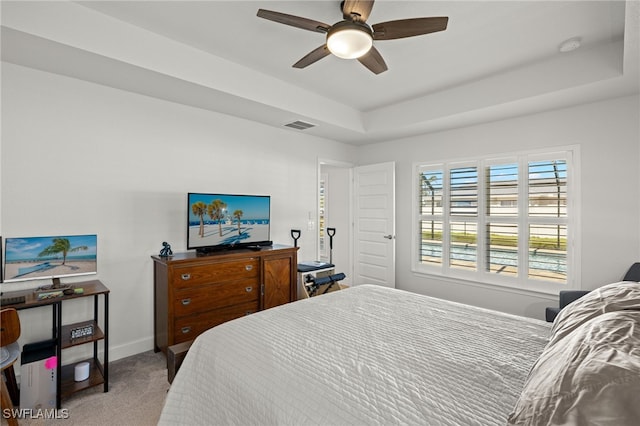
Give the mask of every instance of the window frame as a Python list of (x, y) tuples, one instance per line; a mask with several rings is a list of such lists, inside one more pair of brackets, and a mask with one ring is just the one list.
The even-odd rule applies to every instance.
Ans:
[(320, 173), (318, 183), (318, 249), (321, 260), (329, 257), (329, 248), (328, 250), (329, 243), (326, 232), (326, 226), (328, 222), (328, 211), (329, 213), (328, 205), (329, 179), (327, 173)]
[[(580, 277), (580, 238), (578, 230), (580, 229), (580, 183), (579, 146), (572, 145), (549, 149), (521, 151), (499, 155), (488, 155), (475, 158), (455, 159), (440, 161), (414, 163), (412, 170), (412, 234), (411, 267), (414, 274), (440, 278), (447, 278), (479, 285), (484, 285), (549, 294), (557, 294), (559, 290), (579, 289)], [(470, 270), (451, 267), (449, 260), (449, 253), (451, 233), (450, 223), (452, 217), (450, 213), (450, 174), (452, 168), (475, 166), (477, 171), (477, 212), (476, 269)], [(559, 223), (566, 226), (566, 283), (529, 277), (528, 263), (529, 241), (529, 225), (534, 224), (550, 224), (555, 225)], [(530, 217), (529, 212), (529, 163), (537, 161), (552, 161), (565, 160), (567, 169), (566, 188), (566, 217)], [(518, 245), (518, 276), (505, 276), (486, 270), (486, 255), (487, 225), (495, 222), (513, 224), (517, 225)], [(488, 190), (487, 167), (502, 164), (518, 164), (518, 198), (517, 202), (518, 214), (514, 216), (489, 216), (486, 194)], [(429, 170), (442, 172), (443, 180), (441, 214), (421, 214), (421, 173)], [(434, 219), (442, 222), (442, 262), (437, 264), (421, 263), (422, 221)], [(472, 218), (468, 216), (455, 216), (456, 219)]]

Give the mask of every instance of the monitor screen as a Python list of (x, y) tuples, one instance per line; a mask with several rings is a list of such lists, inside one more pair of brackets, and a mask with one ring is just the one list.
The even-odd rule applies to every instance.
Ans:
[(97, 235), (75, 235), (73, 236), (59, 236), (37, 237), (5, 238), (4, 267), (4, 282), (57, 278), (72, 276), (97, 274)]
[(257, 195), (209, 194), (199, 193), (188, 193), (188, 213), (187, 248), (202, 251), (256, 245), (270, 245), (270, 197)]

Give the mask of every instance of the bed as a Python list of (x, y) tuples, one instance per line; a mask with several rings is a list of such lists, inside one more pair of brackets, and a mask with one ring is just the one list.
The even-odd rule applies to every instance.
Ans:
[[(540, 383), (545, 371), (536, 374), (535, 367), (549, 368), (543, 359), (557, 325), (378, 286), (363, 285), (270, 309), (217, 326), (198, 337), (189, 351), (168, 393), (159, 424), (220, 425), (308, 425), (378, 424), (463, 425), (548, 424), (535, 420), (547, 416), (547, 404), (563, 406), (552, 395), (544, 394), (556, 384)], [(560, 329), (552, 349), (562, 354), (564, 344), (576, 330)], [(624, 391), (636, 391), (632, 398), (639, 398), (640, 379), (631, 377)], [(634, 416), (634, 425), (640, 417), (640, 411), (620, 414)], [(631, 336), (640, 340), (640, 322)], [(625, 417), (617, 417), (618, 423), (601, 423), (624, 425)], [(640, 360), (634, 367), (640, 376)]]

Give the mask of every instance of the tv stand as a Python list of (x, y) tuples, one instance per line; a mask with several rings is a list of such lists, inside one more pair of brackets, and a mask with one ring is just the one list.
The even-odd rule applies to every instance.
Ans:
[[(61, 409), (61, 401), (80, 391), (96, 386), (102, 386), (103, 392), (108, 392), (109, 388), (108, 376), (109, 358), (109, 296), (110, 290), (101, 282), (97, 280), (83, 282), (78, 282), (73, 285), (83, 292), (68, 295), (63, 294), (58, 297), (41, 299), (31, 289), (6, 292), (3, 297), (24, 298), (24, 302), (4, 305), (1, 308), (10, 307), (20, 310), (50, 306), (53, 312), (52, 319), (52, 337), (56, 342), (57, 373), (56, 380), (56, 408)], [(75, 382), (75, 365), (81, 360), (62, 365), (63, 356), (63, 350), (85, 344), (93, 346), (93, 354), (87, 359), (82, 360), (90, 363), (90, 378), (81, 382)], [(87, 320), (63, 325), (62, 318), (62, 311), (68, 300), (88, 297), (93, 296), (93, 318), (89, 317)], [(93, 326), (93, 334), (79, 337), (71, 337), (74, 330), (89, 326)], [(102, 315), (99, 315), (99, 295), (103, 296)], [(102, 362), (99, 358), (98, 342), (102, 341)], [(71, 304), (69, 311), (74, 311), (77, 305)]]
[(219, 248), (205, 247), (201, 248), (196, 249), (196, 254), (199, 255), (203, 256), (208, 255), (213, 253), (222, 251), (224, 249)]
[(254, 252), (248, 249), (223, 251), (201, 256), (194, 252), (176, 253), (170, 259), (152, 255), (154, 269), (154, 350), (167, 353), (167, 347), (192, 340), (205, 331), (222, 323), (259, 311), (297, 300), (297, 248), (275, 245), (270, 247), (261, 247), (260, 251)]
[(55, 277), (57, 278), (52, 278), (52, 284), (38, 287), (37, 290), (62, 290), (70, 288), (73, 288), (73, 286), (68, 284), (62, 284), (59, 278)]
[(274, 246), (272, 241), (263, 241), (261, 242), (257, 242), (254, 244), (242, 243), (230, 245), (212, 246), (196, 248), (196, 254), (199, 256), (205, 256), (210, 255), (216, 253), (238, 250), (246, 249), (254, 251), (259, 251), (265, 248)]
[(59, 296), (63, 294), (73, 294), (74, 286), (70, 284), (62, 284), (59, 278), (53, 278), (53, 283), (50, 285), (41, 286), (35, 289), (34, 293), (37, 297), (54, 296)]

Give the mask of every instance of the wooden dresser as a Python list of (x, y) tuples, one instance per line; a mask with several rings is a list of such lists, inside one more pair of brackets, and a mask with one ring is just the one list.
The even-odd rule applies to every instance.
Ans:
[(170, 257), (151, 256), (154, 262), (154, 347), (156, 352), (161, 351), (166, 352), (168, 346), (192, 340), (207, 329), (227, 321), (262, 310), (297, 300), (297, 248), (274, 245), (257, 251), (241, 249), (201, 255), (194, 252), (178, 253)]

